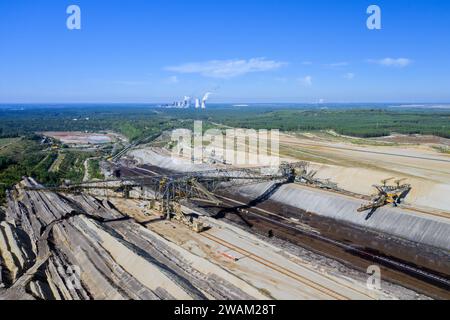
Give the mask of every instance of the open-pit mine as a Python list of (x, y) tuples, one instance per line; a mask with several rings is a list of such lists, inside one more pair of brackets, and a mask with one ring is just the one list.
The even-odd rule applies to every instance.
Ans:
[[(0, 212), (0, 299), (62, 299), (73, 300), (110, 299), (359, 299), (450, 299), (450, 214), (445, 190), (450, 179), (450, 159), (443, 155), (419, 156), (416, 149), (400, 155), (384, 146), (377, 150), (308, 140), (292, 136), (282, 136), (280, 152), (283, 160), (278, 167), (237, 166), (216, 162), (194, 164), (188, 159), (174, 156), (166, 148), (133, 145), (117, 158), (101, 161), (105, 180), (94, 180), (49, 187), (27, 176), (8, 193), (6, 206)], [(443, 192), (443, 198), (431, 205), (425, 196), (428, 187)], [(294, 152), (308, 152), (309, 161), (298, 161)], [(352, 170), (356, 172), (353, 180), (349, 180)]]

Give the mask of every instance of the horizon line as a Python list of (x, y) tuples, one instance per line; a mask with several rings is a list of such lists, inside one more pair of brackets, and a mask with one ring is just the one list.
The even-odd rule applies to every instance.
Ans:
[[(338, 101), (316, 102), (294, 101), (280, 101), (262, 102), (264, 101), (256, 102), (236, 102), (225, 101), (221, 102), (209, 102), (208, 105), (231, 104), (235, 105), (240, 104), (244, 105), (257, 104), (303, 104), (316, 105), (339, 104), (386, 104), (409, 105), (413, 106), (418, 105), (443, 104), (449, 104), (450, 106), (450, 101), (417, 102), (405, 101), (358, 101), (354, 102), (346, 101)], [(88, 101), (82, 102), (1, 102), (0, 100), (0, 105), (42, 105), (46, 104), (51, 105), (63, 105), (61, 104), (74, 105), (89, 104), (93, 105), (98, 104), (114, 104), (118, 105), (122, 104), (127, 104), (146, 105), (150, 104), (155, 105), (168, 103), (166, 102), (114, 102), (108, 101), (92, 102)]]

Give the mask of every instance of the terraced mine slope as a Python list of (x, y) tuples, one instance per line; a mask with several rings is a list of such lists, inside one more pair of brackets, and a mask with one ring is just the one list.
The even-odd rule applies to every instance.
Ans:
[(175, 221), (163, 220), (158, 213), (150, 211), (148, 201), (127, 199), (113, 197), (109, 199), (86, 194), (63, 195), (48, 191), (36, 190), (41, 186), (28, 177), (9, 194), (6, 211), (0, 211), (0, 299), (62, 299), (66, 300), (109, 299), (334, 299), (342, 300), (355, 299), (429, 298), (414, 291), (383, 281), (381, 289), (369, 289), (366, 285), (366, 274), (352, 270), (335, 261), (313, 254), (302, 249), (286, 250), (229, 223), (206, 216), (201, 216), (201, 211), (194, 211), (209, 228), (200, 234)]
[[(175, 251), (168, 241), (129, 218), (124, 216), (107, 201), (101, 201), (85, 195), (66, 197), (52, 193), (17, 189), (15, 197), (21, 200), (15, 201), (10, 194), (9, 204), (0, 228), (1, 285), (5, 288), (0, 290), (0, 299), (112, 299), (260, 299), (267, 298), (250, 285), (204, 259), (200, 261), (197, 257), (180, 248)], [(25, 179), (22, 184), (30, 186), (37, 185), (32, 179)]]

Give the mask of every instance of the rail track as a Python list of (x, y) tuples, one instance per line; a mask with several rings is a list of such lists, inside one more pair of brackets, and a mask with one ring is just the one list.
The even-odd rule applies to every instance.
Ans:
[[(248, 210), (246, 212), (247, 214), (252, 215), (258, 218), (287, 229), (292, 229), (296, 231), (304, 233), (309, 236), (331, 244), (353, 253), (368, 258), (373, 261), (376, 261), (395, 268), (395, 269), (419, 276), (441, 284), (449, 289), (450, 289), (450, 280), (425, 271), (407, 264), (396, 261), (383, 256), (374, 254), (345, 243), (331, 239), (328, 237), (323, 236), (319, 233), (302, 228), (298, 228), (292, 225), (293, 222), (289, 219), (285, 217), (267, 210), (256, 207), (251, 207), (251, 209), (259, 211), (262, 214), (258, 214)], [(221, 196), (217, 196), (220, 198), (239, 205), (246, 205), (246, 204), (236, 200)], [(289, 223), (284, 223), (269, 217), (262, 215), (263, 214), (268, 214), (279, 219)]]
[(438, 211), (429, 211), (422, 209), (415, 208), (408, 205), (400, 205), (399, 207), (406, 210), (412, 211), (423, 214), (438, 217), (448, 219), (450, 219), (450, 212)]
[[(440, 275), (404, 262), (392, 259), (387, 255), (381, 255), (342, 241), (325, 236), (314, 230), (308, 230), (308, 228), (304, 228), (288, 218), (270, 210), (266, 210), (257, 206), (248, 207), (246, 203), (225, 197), (222, 195), (215, 195), (219, 198), (225, 200), (226, 209), (230, 209), (237, 206), (242, 206), (246, 208), (246, 214), (253, 217), (253, 219), (262, 221), (263, 223), (277, 227), (281, 230), (290, 230), (296, 233), (300, 233), (306, 238), (310, 238), (318, 243), (328, 244), (326, 246), (305, 244), (307, 248), (319, 254), (345, 262), (347, 260), (337, 255), (335, 251), (344, 253), (348, 256), (353, 256), (353, 259), (359, 259), (361, 266), (363, 261), (372, 264), (377, 263), (389, 270), (390, 275), (384, 279), (400, 283), (404, 283), (398, 280), (406, 277), (410, 283), (417, 281), (421, 281), (420, 287), (426, 287), (432, 291), (429, 292), (438, 292), (435, 297), (450, 297), (450, 280)], [(168, 171), (162, 168), (160, 173), (159, 167), (152, 166), (147, 169), (138, 168), (128, 169), (130, 174), (143, 175), (164, 174)], [(303, 246), (301, 240), (293, 242), (297, 245)], [(332, 192), (334, 191), (320, 190), (324, 192)], [(421, 212), (424, 214), (433, 214), (428, 212)], [(330, 247), (333, 253), (329, 253)], [(415, 284), (411, 288), (415, 289)], [(289, 242), (291, 240), (284, 240)]]
[[(338, 300), (350, 300), (350, 298), (336, 291), (326, 287), (301, 275), (283, 267), (277, 264), (251, 252), (247, 250), (237, 246), (210, 234), (210, 233), (205, 232), (200, 235), (225, 247), (243, 255), (247, 258), (267, 267), (290, 278), (310, 287), (311, 287), (325, 295)], [(334, 281), (336, 284), (347, 287), (349, 289), (365, 296), (369, 299), (373, 299), (374, 298), (363, 292), (351, 287), (344, 285), (341, 283)], [(314, 272), (312, 269), (306, 268), (307, 269)], [(328, 277), (325, 277), (329, 280), (332, 280)]]

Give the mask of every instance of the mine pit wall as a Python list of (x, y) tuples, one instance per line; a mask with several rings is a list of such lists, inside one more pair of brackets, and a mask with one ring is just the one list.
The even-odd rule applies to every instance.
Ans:
[[(358, 214), (357, 210), (364, 201), (350, 197), (297, 185), (283, 185), (277, 192), (272, 195), (269, 201), (276, 203), (280, 206), (286, 205), (298, 209), (298, 214), (307, 213), (314, 217), (322, 218), (339, 229), (360, 230), (360, 232), (350, 232), (355, 237), (358, 233), (362, 239), (365, 232), (366, 238), (372, 233), (381, 235), (387, 240), (379, 241), (369, 241), (367, 247), (383, 253), (392, 251), (390, 247), (395, 238), (407, 245), (402, 251), (410, 257), (409, 261), (428, 260), (432, 270), (444, 270), (445, 274), (450, 274), (450, 223), (447, 219), (429, 216), (421, 216), (400, 208), (384, 207), (379, 209), (366, 221), (367, 212)], [(181, 159), (171, 158), (169, 153), (159, 149), (148, 148), (146, 149), (134, 150), (129, 154), (141, 165), (150, 164), (167, 170), (178, 171), (200, 171), (214, 168), (205, 164), (192, 164)], [(265, 192), (272, 184), (271, 182), (242, 187), (236, 190), (235, 194), (248, 200), (256, 198)], [(353, 243), (359, 244), (359, 239)], [(433, 255), (433, 259), (429, 260)]]
[[(319, 190), (315, 190), (296, 185), (284, 185), (268, 200), (274, 207), (283, 210), (284, 206), (295, 208), (289, 212), (296, 212), (297, 216), (291, 216), (309, 224), (324, 233), (328, 233), (338, 237), (342, 241), (346, 241), (373, 251), (421, 266), (445, 275), (450, 275), (450, 223), (441, 218), (421, 217), (400, 208), (384, 207), (379, 209), (366, 221), (367, 212), (360, 213), (356, 211), (363, 201)], [(249, 199), (255, 199), (270, 187), (271, 183), (264, 183), (260, 184), (242, 187), (235, 192), (237, 196)]]

